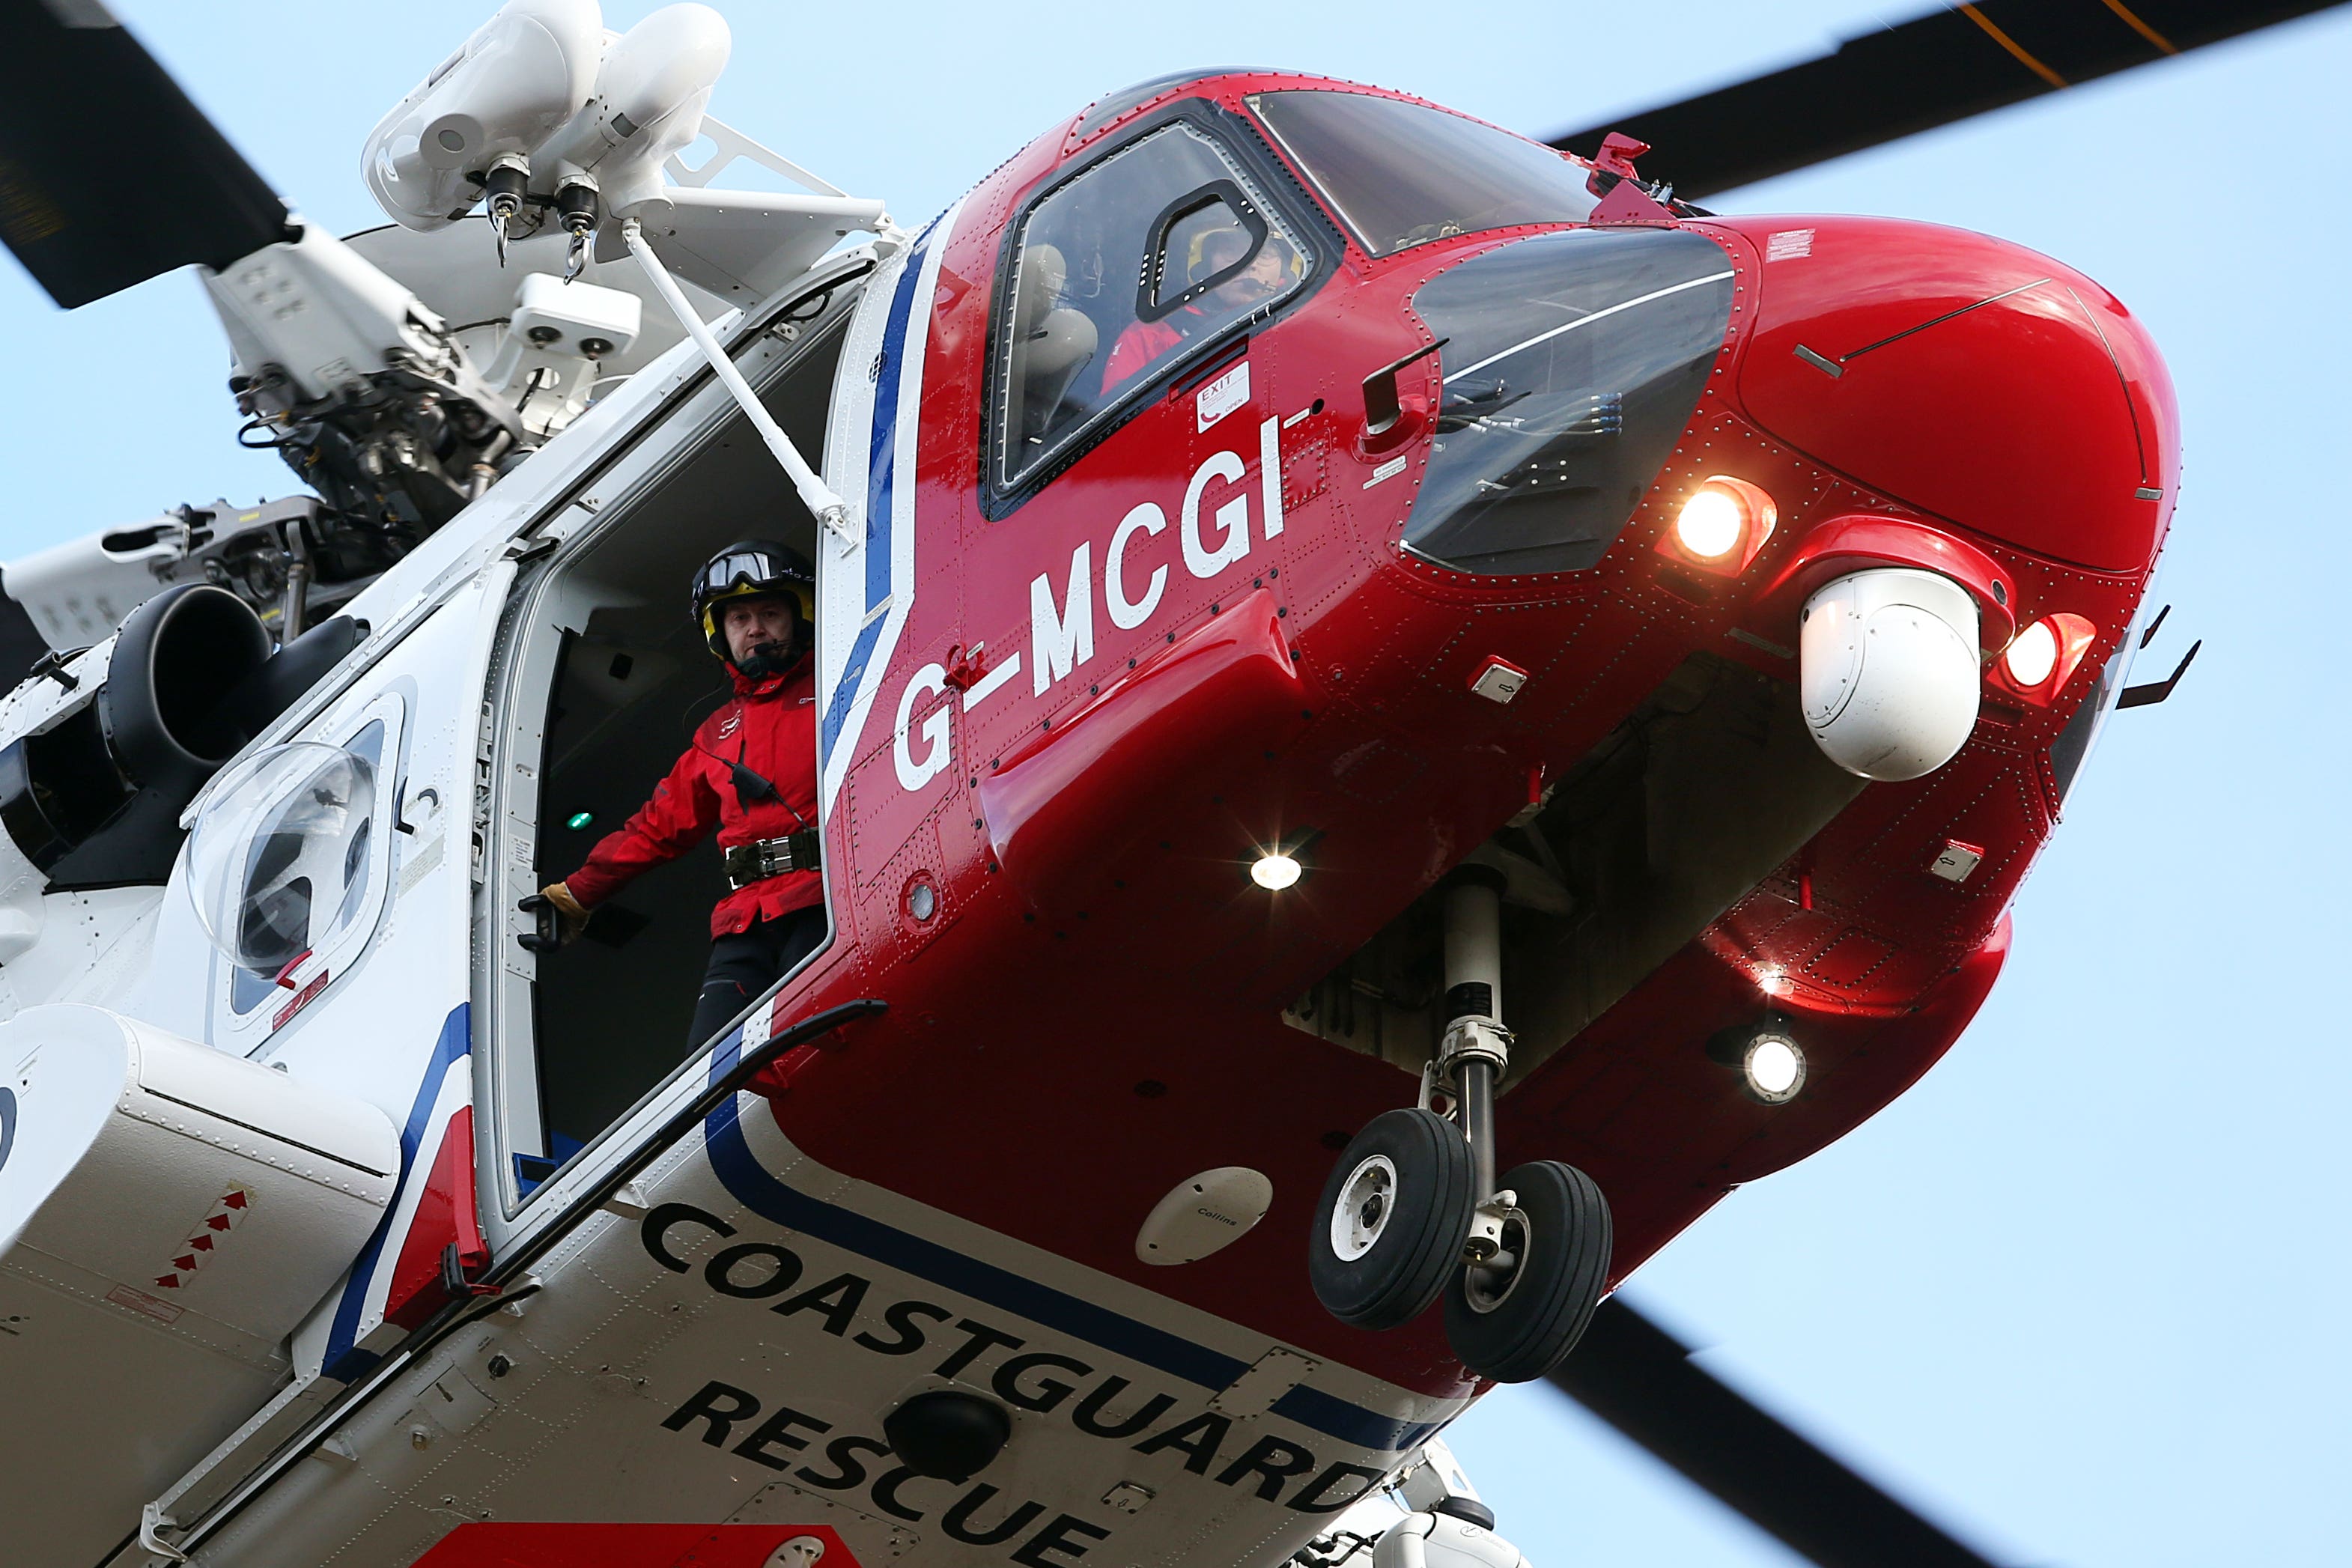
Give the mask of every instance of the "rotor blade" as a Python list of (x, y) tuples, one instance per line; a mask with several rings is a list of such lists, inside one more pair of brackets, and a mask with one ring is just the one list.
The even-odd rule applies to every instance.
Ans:
[(287, 210), (275, 193), (99, 0), (0, 0), (0, 237), (58, 303), (70, 309), (192, 262), (220, 268), (289, 235)]
[(2342, 0), (1985, 0), (1937, 12), (1841, 43), (1833, 54), (1665, 106), (1633, 112), (1551, 140), (1551, 146), (1591, 157), (1609, 132), (1622, 132), (1655, 148), (1641, 163), (1644, 177), (1670, 182), (1685, 198), (1700, 198), (2321, 10)]
[(1801, 1555), (1825, 1568), (1993, 1568), (1986, 1559), (1689, 1360), (1690, 1350), (1616, 1297), (1599, 1308), (1577, 1349), (1550, 1380), (1606, 1421)]

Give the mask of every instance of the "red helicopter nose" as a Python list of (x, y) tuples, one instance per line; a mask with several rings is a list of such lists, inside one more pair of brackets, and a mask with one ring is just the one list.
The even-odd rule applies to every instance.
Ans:
[(2162, 359), (2139, 324), (2108, 291), (2077, 272), (2028, 249), (1974, 233), (1893, 219), (1821, 217), (1723, 221), (1749, 237), (1760, 254), (1754, 327), (1739, 374), (1738, 394), (1754, 420), (1782, 440), (1887, 498), (2056, 561), (2110, 572), (2145, 569), (2159, 544), (2178, 479), (2177, 409)]

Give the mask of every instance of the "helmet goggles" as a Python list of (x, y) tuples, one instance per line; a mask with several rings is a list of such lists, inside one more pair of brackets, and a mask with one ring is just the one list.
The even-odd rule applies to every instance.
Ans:
[(724, 635), (719, 624), (718, 606), (727, 600), (770, 595), (785, 598), (794, 605), (803, 630), (814, 622), (814, 572), (805, 559), (788, 548), (747, 541), (728, 547), (713, 556), (698, 570), (692, 588), (692, 610), (714, 655), (728, 658)]

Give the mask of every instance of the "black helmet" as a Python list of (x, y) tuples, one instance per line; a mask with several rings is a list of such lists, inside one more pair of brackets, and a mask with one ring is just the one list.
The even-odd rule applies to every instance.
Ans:
[(804, 555), (772, 542), (746, 541), (731, 544), (716, 553), (696, 573), (691, 592), (691, 610), (713, 655), (724, 660), (731, 659), (715, 607), (728, 599), (771, 595), (782, 597), (793, 604), (799, 619), (800, 640), (804, 642), (814, 621), (814, 569)]

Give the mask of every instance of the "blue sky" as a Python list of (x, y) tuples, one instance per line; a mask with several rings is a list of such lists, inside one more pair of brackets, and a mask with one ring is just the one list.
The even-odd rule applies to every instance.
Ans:
[[(2010, 1562), (2092, 1565), (2335, 1564), (2352, 1550), (2352, 1353), (2346, 1342), (2345, 1114), (2352, 1106), (2352, 1034), (2331, 1001), (2347, 932), (2342, 586), (2346, 567), (2347, 149), (2352, 147), (2352, 12), (2306, 22), (1737, 194), (1727, 209), (1881, 212), (1981, 228), (2048, 251), (2099, 279), (2146, 318), (2168, 356), (2182, 403), (2187, 475), (2160, 592), (2178, 605), (2141, 678), (2201, 636), (2207, 648), (2174, 701), (2112, 723), (2058, 837), (2020, 900), (2010, 970), (1953, 1055), (1893, 1108), (1815, 1159), (1736, 1194), (1646, 1267), (1628, 1294), (1706, 1351), (1706, 1363)], [(912, 223), (929, 216), (1046, 124), (1108, 88), (1187, 65), (1236, 61), (1289, 65), (1396, 86), (1539, 134), (1769, 68), (1918, 7), (1808, 1), (1454, 6), (1366, 0), (1330, 9), (728, 5), (737, 52), (713, 107), (721, 117)], [(236, 451), (222, 345), (191, 279), (163, 279), (68, 317), (0, 263), (8, 374), (0, 380), (0, 559), (184, 501), (286, 493), (291, 479), (274, 458)], [(359, 144), (380, 113), (488, 13), (489, 1), (277, 9), (117, 0), (117, 7), (254, 162), (313, 219), (342, 231), (380, 222), (356, 176)], [(1547, 1389), (1504, 1391), (1459, 1425), (1456, 1444), (1512, 1536), (1538, 1564), (1773, 1565), (1792, 1559)], [(607, 20), (625, 26), (652, 6), (614, 1)]]

